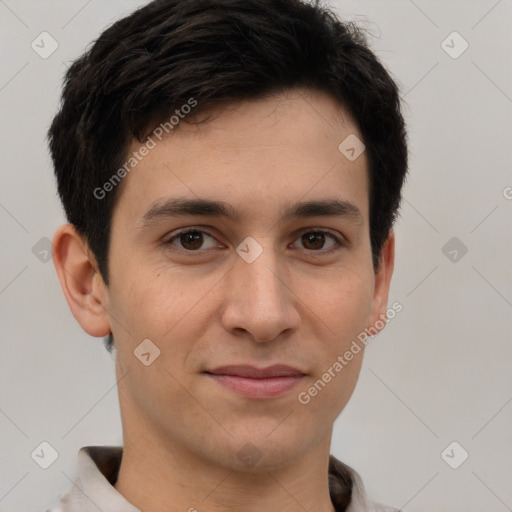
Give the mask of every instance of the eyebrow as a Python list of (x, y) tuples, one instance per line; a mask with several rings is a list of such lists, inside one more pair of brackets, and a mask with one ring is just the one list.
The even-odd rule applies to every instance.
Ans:
[[(142, 217), (142, 225), (146, 226), (163, 219), (189, 215), (211, 217), (223, 217), (236, 221), (240, 220), (239, 212), (230, 204), (222, 201), (202, 199), (175, 198), (153, 204)], [(281, 220), (288, 220), (298, 218), (306, 218), (318, 216), (340, 217), (348, 219), (360, 224), (363, 219), (361, 211), (353, 204), (345, 200), (332, 199), (301, 202), (295, 204), (285, 210), (282, 215)]]

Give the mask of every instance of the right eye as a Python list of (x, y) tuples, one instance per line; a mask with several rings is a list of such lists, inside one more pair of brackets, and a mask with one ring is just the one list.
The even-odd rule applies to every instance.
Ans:
[[(179, 231), (165, 241), (165, 245), (174, 245), (175, 240), (181, 245), (177, 248), (182, 251), (193, 252), (203, 252), (198, 250), (202, 247), (205, 242), (205, 238), (215, 241), (213, 237), (204, 231), (196, 228), (186, 228)], [(215, 243), (211, 243), (206, 249), (215, 247)]]

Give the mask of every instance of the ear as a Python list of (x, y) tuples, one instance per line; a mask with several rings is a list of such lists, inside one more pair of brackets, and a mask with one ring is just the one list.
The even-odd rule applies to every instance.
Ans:
[(107, 335), (111, 332), (107, 307), (107, 290), (87, 243), (71, 224), (65, 224), (58, 229), (53, 237), (52, 252), (53, 260), (62, 289), (73, 316), (87, 333), (95, 337), (102, 337)]
[(379, 332), (386, 325), (388, 296), (391, 278), (393, 272), (395, 252), (395, 238), (393, 229), (390, 229), (387, 239), (382, 247), (378, 268), (375, 277), (375, 283), (374, 294), (368, 328), (372, 328), (372, 332)]

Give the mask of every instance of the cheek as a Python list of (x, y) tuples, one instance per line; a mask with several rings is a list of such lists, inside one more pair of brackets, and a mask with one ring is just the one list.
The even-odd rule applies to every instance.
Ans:
[(310, 321), (325, 326), (325, 336), (336, 340), (336, 348), (340, 348), (340, 343), (350, 342), (352, 336), (365, 328), (370, 314), (373, 294), (373, 280), (365, 273), (344, 269), (336, 273), (330, 272), (324, 276), (319, 276), (307, 280), (307, 285), (303, 285), (298, 294), (305, 305), (304, 312), (312, 316)]
[[(122, 281), (119, 275), (111, 281), (116, 283), (116, 287), (112, 289), (111, 314), (114, 335), (122, 368), (133, 370), (133, 378), (142, 388), (151, 389), (157, 394), (162, 382), (168, 382), (167, 394), (176, 387), (175, 399), (179, 401), (183, 400), (182, 392), (170, 375), (183, 375), (191, 364), (188, 359), (192, 353), (201, 349), (195, 340), (202, 340), (205, 336), (205, 329), (211, 327), (215, 310), (214, 300), (215, 284), (220, 277), (213, 275), (194, 278), (188, 273), (168, 267), (136, 275), (136, 272), (127, 273), (132, 276), (130, 280)], [(159, 355), (150, 366), (144, 367), (133, 353), (146, 338), (158, 348), (154, 349)], [(153, 375), (156, 371), (161, 372), (159, 376)]]
[(306, 406), (309, 414), (313, 414), (312, 421), (315, 413), (323, 417), (327, 416), (334, 421), (350, 399), (357, 382), (362, 363), (365, 345), (358, 340), (359, 334), (365, 330), (371, 310), (372, 281), (368, 274), (344, 270), (337, 274), (337, 279), (330, 278), (313, 289), (320, 291), (308, 294), (308, 305), (315, 314), (310, 316), (313, 330), (311, 334), (317, 345), (312, 377), (303, 389), (305, 400), (310, 400)]
[(204, 279), (193, 279), (185, 272), (168, 266), (163, 269), (155, 268), (146, 273), (141, 265), (139, 268), (126, 268), (125, 273), (130, 279), (122, 279), (121, 275), (112, 276), (115, 284), (112, 288), (110, 305), (112, 315), (125, 322), (132, 338), (141, 336), (158, 339), (163, 339), (172, 331), (179, 328), (181, 322), (189, 322), (197, 313), (196, 309), (201, 309), (201, 301), (206, 298), (214, 283), (211, 277)]

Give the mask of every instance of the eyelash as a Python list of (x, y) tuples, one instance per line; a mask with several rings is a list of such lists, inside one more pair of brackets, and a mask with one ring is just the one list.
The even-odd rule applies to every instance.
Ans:
[[(321, 233), (333, 239), (336, 245), (326, 250), (318, 249), (320, 250), (316, 250), (300, 249), (309, 252), (313, 255), (327, 255), (339, 250), (348, 245), (344, 238), (337, 236), (328, 230), (322, 229), (309, 228), (302, 231), (299, 235), (296, 240), (301, 236), (308, 233)], [(175, 233), (172, 237), (163, 242), (167, 246), (171, 247), (174, 245), (171, 243), (182, 235), (189, 233), (195, 233), (197, 232), (205, 234), (214, 239), (216, 238), (208, 232), (202, 229), (191, 227), (185, 228)], [(203, 253), (209, 249), (188, 250), (178, 247), (173, 247), (172, 250), (189, 254), (198, 253)]]

